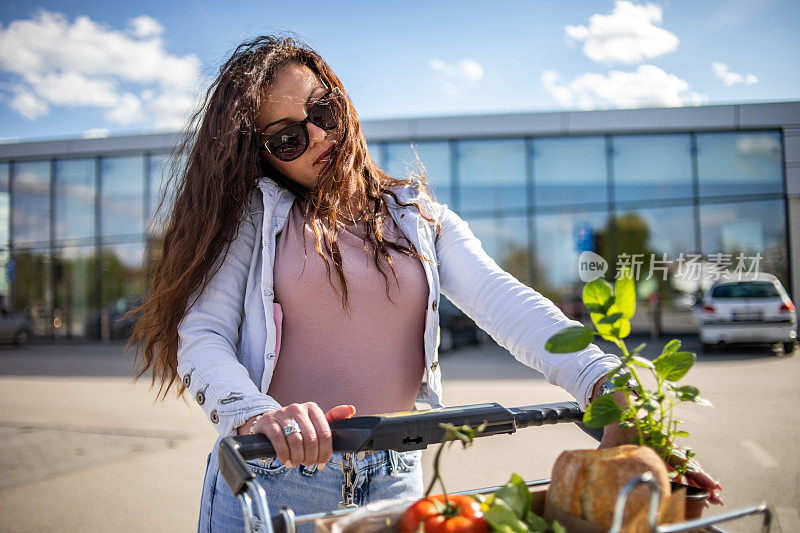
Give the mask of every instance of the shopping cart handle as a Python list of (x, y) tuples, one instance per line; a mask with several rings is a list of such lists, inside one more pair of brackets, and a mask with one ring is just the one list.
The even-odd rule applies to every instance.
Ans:
[[(477, 427), (486, 422), (486, 428), (475, 437), (514, 433), (519, 428), (580, 421), (583, 415), (576, 402), (560, 402), (507, 409), (496, 403), (491, 403), (355, 417), (330, 422), (333, 451), (354, 453), (361, 451), (391, 450), (402, 451), (417, 450), (442, 441), (445, 431), (439, 424), (448, 423), (458, 426), (466, 425)], [(256, 478), (245, 461), (251, 459), (275, 456), (274, 447), (264, 434), (225, 437), (221, 440), (219, 446), (219, 464), (222, 475), (234, 495), (244, 492), (247, 481)]]

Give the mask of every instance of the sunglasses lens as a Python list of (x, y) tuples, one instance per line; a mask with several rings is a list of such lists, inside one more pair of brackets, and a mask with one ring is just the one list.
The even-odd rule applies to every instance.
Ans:
[(310, 108), (308, 117), (310, 122), (325, 130), (329, 130), (336, 127), (336, 120), (334, 111), (331, 102), (327, 100), (316, 103), (311, 109)]
[(291, 160), (296, 158), (304, 152), (306, 148), (306, 137), (304, 134), (305, 125), (295, 124), (283, 129), (274, 135), (268, 143), (270, 151), (279, 159), (286, 161)]

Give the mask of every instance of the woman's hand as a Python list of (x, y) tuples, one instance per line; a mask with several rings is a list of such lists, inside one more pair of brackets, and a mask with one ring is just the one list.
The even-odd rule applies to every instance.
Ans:
[[(329, 422), (352, 417), (355, 413), (355, 407), (351, 405), (338, 405), (324, 414), (315, 402), (291, 404), (280, 409), (264, 413), (253, 431), (267, 436), (274, 448), (279, 461), (289, 468), (302, 464), (308, 466), (316, 464), (323, 470), (326, 462), (332, 457), (332, 442)], [(295, 419), (301, 431), (284, 436), (283, 429), (291, 419)], [(246, 434), (255, 419), (255, 416), (237, 430), (239, 434)]]

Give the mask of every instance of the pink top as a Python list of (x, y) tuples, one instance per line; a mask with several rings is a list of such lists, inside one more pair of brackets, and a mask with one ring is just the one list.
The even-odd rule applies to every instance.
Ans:
[[(349, 316), (342, 307), (338, 277), (332, 265), (331, 275), (337, 291), (330, 284), (322, 258), (316, 253), (314, 231), (305, 223), (301, 204), (295, 201), (277, 245), (274, 272), (276, 319), (279, 324), (279, 349), (276, 353), (276, 368), (267, 393), (283, 405), (313, 401), (325, 412), (339, 404), (353, 404), (358, 415), (403, 411), (413, 409), (425, 367), (423, 336), (426, 314), (428, 286), (420, 260), (389, 249), (397, 276), (397, 282), (383, 259), (381, 266), (389, 279), (389, 293), (394, 304), (387, 299), (385, 279), (375, 266), (371, 251), (366, 254), (363, 227), (341, 225), (337, 241), (342, 255), (343, 270), (346, 275), (350, 308)], [(391, 217), (387, 216), (384, 222), (384, 239), (409, 246)], [(304, 265), (303, 231), (306, 236)]]

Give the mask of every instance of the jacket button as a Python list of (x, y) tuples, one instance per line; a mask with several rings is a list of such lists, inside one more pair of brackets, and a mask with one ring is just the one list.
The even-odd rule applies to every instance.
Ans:
[(186, 374), (183, 379), (183, 383), (186, 388), (188, 388), (190, 385), (191, 381), (190, 374)]
[(197, 401), (199, 405), (203, 405), (205, 401), (205, 397), (203, 392), (198, 392), (196, 396), (196, 401)]
[(271, 352), (267, 354), (267, 358), (270, 359), (274, 359), (274, 353)]
[(434, 371), (438, 368), (438, 361), (433, 361), (430, 367), (430, 368), (433, 372)]
[(435, 299), (432, 304), (432, 310), (435, 312), (437, 310), (438, 306), (438, 303)]
[(400, 216), (401, 219), (404, 218), (405, 214), (403, 213), (401, 213)]
[(218, 414), (216, 410), (212, 410), (210, 414), (210, 418), (213, 423), (216, 424), (219, 422), (219, 418)]

